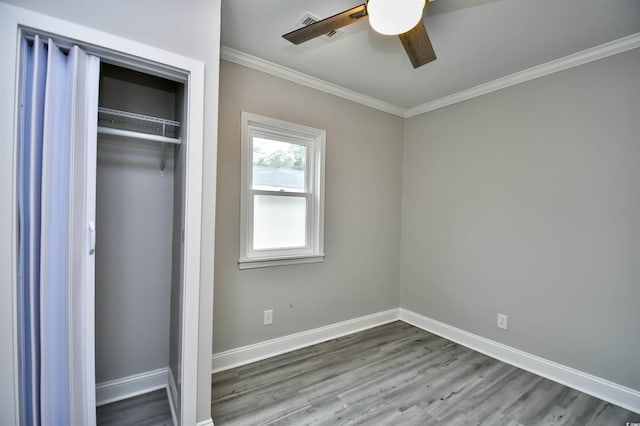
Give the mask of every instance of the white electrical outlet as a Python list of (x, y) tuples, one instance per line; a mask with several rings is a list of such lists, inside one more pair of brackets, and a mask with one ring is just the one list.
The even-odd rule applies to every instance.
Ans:
[(265, 310), (264, 313), (264, 325), (271, 325), (273, 321), (273, 310), (269, 309), (271, 310)]
[(507, 315), (502, 314), (498, 313), (497, 318), (497, 327), (504, 330), (507, 330), (507, 325), (508, 319)]

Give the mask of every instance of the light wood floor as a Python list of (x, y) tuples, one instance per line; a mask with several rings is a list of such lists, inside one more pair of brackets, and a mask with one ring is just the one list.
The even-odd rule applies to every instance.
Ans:
[(343, 425), (361, 424), (376, 425), (613, 425), (624, 426), (626, 422), (640, 422), (640, 415), (628, 411), (496, 360), (401, 322), (386, 325), (244, 366), (212, 375), (212, 413), (215, 425), (303, 425), (310, 424)]
[(101, 406), (96, 408), (97, 421), (97, 425), (104, 426), (139, 426), (173, 426), (173, 424), (167, 394), (165, 389), (161, 389), (156, 391)]

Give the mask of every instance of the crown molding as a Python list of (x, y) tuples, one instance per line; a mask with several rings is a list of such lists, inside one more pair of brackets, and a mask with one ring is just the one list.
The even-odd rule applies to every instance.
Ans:
[(415, 116), (483, 95), (567, 69), (640, 47), (640, 32), (632, 35), (607, 43), (555, 60), (479, 85), (474, 87), (409, 109), (405, 111), (405, 119)]
[(405, 116), (406, 111), (405, 109), (329, 82), (322, 80), (300, 72), (234, 49), (225, 46), (221, 46), (220, 55), (221, 59), (241, 65), (296, 83), (336, 96), (388, 113), (401, 117)]
[(409, 118), (512, 86), (627, 51), (640, 47), (640, 32), (555, 60), (494, 80), (412, 108), (406, 109), (345, 88), (294, 70), (230, 48), (222, 45), (220, 57), (225, 60), (260, 71), (361, 104), (388, 113), (405, 118)]

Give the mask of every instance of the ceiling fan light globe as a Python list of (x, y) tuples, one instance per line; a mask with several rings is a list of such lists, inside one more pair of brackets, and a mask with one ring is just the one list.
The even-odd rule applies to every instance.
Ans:
[(367, 3), (367, 12), (369, 16), (369, 21), (371, 26), (376, 32), (387, 35), (395, 35), (404, 33), (412, 29), (422, 18), (425, 0), (369, 0)]

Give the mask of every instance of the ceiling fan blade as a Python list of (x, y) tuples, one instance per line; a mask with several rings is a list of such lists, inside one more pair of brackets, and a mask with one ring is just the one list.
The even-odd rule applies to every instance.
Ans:
[(426, 29), (422, 20), (412, 29), (405, 33), (398, 35), (408, 56), (414, 68), (414, 69), (419, 67), (436, 59), (436, 55), (434, 51), (426, 31)]
[(365, 3), (330, 17), (306, 26), (283, 35), (284, 38), (296, 45), (305, 42), (314, 38), (331, 32), (332, 31), (355, 22), (366, 17), (367, 16)]

